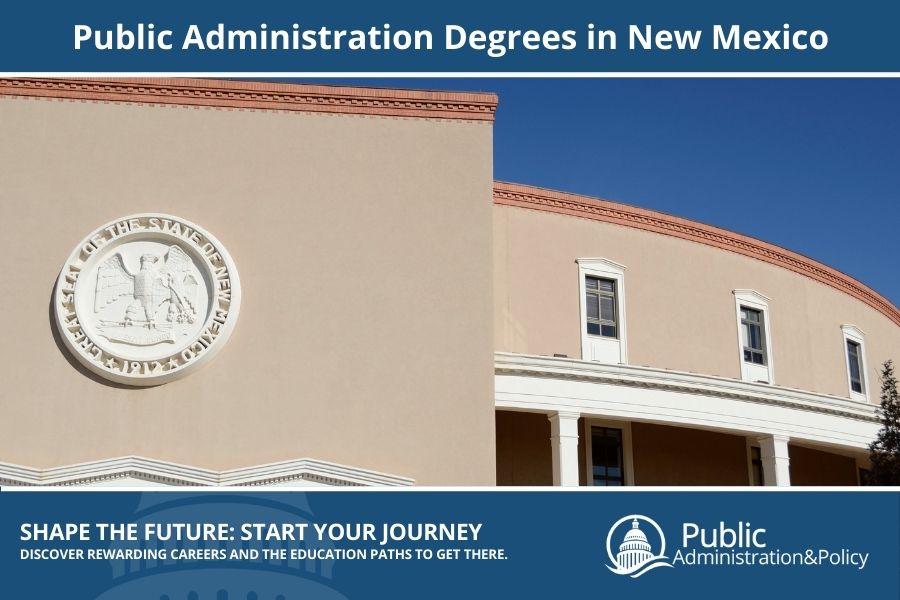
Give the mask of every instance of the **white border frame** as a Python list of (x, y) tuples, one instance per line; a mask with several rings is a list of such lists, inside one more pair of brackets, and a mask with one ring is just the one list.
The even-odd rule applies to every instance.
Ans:
[(613, 280), (616, 284), (617, 340), (619, 351), (619, 364), (628, 364), (627, 351), (627, 333), (625, 303), (625, 266), (605, 258), (580, 258), (575, 261), (578, 266), (579, 288), (580, 332), (582, 360), (593, 360), (592, 344), (598, 339), (610, 343), (614, 343), (611, 339), (600, 336), (594, 336), (587, 333), (587, 323), (585, 295), (586, 297), (585, 276), (593, 276)]
[(635, 486), (634, 479), (634, 467), (631, 421), (625, 421), (601, 419), (583, 416), (584, 428), (583, 428), (585, 455), (585, 486), (593, 488), (592, 459), (592, 433), (591, 428), (594, 426), (618, 429), (622, 430), (622, 449), (624, 468), (624, 482), (623, 487)]
[(339, 71), (320, 72), (312, 71), (95, 71), (8, 71), (0, 73), (1, 77), (51, 77), (55, 78), (68, 77), (80, 78), (101, 77), (139, 77), (162, 78), (196, 77), (203, 78), (252, 78), (257, 77), (280, 78), (370, 78), (374, 79), (385, 78), (444, 78), (448, 79), (465, 78), (559, 78), (572, 79), (595, 78), (627, 78), (648, 79), (691, 78), (706, 79), (725, 78), (729, 79), (740, 78), (807, 78), (818, 79), (841, 78), (881, 79), (900, 78), (900, 72), (860, 71), (670, 71), (506, 71)]
[[(734, 289), (733, 293), (735, 302), (735, 313), (738, 350), (737, 355), (740, 363), (741, 375), (742, 380), (755, 383), (765, 383), (769, 385), (775, 385), (775, 379), (773, 343), (771, 332), (771, 313), (769, 309), (769, 303), (771, 299), (757, 291), (749, 289)], [(745, 361), (743, 354), (743, 343), (741, 327), (741, 306), (745, 306), (762, 312), (764, 324), (766, 365), (763, 365), (768, 374), (768, 381), (762, 382), (752, 374), (753, 370), (764, 368)]]
[[(865, 336), (864, 332), (854, 325), (850, 324), (841, 325), (842, 337), (842, 346), (843, 360), (845, 367), (847, 386), (849, 397), (852, 400), (868, 403), (870, 402), (870, 396), (869, 392), (870, 388), (867, 369), (868, 363), (866, 355)], [(862, 378), (863, 393), (858, 393), (852, 390), (850, 378), (849, 356), (847, 350), (847, 340), (857, 343), (860, 349), (860, 371)]]

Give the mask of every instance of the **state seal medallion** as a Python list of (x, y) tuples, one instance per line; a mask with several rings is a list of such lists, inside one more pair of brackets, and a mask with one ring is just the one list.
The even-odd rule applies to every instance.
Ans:
[(237, 270), (227, 251), (217, 239), (197, 225), (173, 216), (158, 214), (139, 214), (112, 221), (87, 236), (72, 253), (61, 271), (54, 294), (55, 322), (64, 344), (84, 366), (104, 378), (128, 385), (145, 386), (161, 384), (190, 373), (207, 361), (224, 345), (234, 328), (240, 305), (240, 285)]

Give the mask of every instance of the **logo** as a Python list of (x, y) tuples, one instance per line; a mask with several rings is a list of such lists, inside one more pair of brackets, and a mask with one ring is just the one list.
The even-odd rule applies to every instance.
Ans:
[(141, 214), (116, 220), (99, 228), (85, 238), (69, 257), (58, 279), (54, 299), (56, 325), (66, 346), (83, 365), (104, 378), (121, 383), (143, 386), (165, 383), (195, 370), (221, 348), (234, 328), (240, 302), (240, 286), (237, 271), (227, 251), (213, 236), (193, 223), (169, 215)]
[[(657, 567), (672, 567), (673, 565), (666, 561), (665, 550), (665, 537), (659, 525), (653, 520), (646, 516), (633, 514), (621, 518), (613, 524), (607, 536), (606, 543), (606, 549), (611, 565), (607, 565), (611, 572), (620, 575), (624, 575), (636, 578)], [(649, 542), (646, 531), (655, 532), (658, 542), (658, 550), (655, 554), (653, 550), (654, 545)], [(612, 544), (614, 539), (622, 540), (618, 547), (618, 551), (614, 555)], [(641, 530), (641, 523), (645, 523), (645, 529)]]

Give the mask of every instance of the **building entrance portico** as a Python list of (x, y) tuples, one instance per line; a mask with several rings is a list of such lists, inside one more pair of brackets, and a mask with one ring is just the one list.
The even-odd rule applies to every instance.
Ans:
[[(754, 391), (753, 385), (738, 381), (732, 397), (724, 398), (721, 390), (712, 396), (709, 378), (694, 376), (692, 381), (671, 373), (668, 388), (659, 383), (636, 386), (640, 379), (660, 376), (648, 369), (546, 358), (497, 355), (498, 485), (549, 484), (558, 486), (695, 485), (737, 486), (746, 485), (791, 486), (793, 475), (801, 485), (857, 485), (858, 469), (865, 466), (867, 436), (873, 436), (878, 427), (872, 408), (847, 402), (846, 409), (864, 413), (849, 419), (815, 405), (828, 399), (786, 395), (778, 405), (753, 395), (779, 393), (768, 385)], [(528, 394), (516, 391), (522, 380), (530, 380)]]

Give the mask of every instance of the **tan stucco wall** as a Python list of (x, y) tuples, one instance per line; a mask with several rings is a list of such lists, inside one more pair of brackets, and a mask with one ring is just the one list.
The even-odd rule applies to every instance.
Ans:
[(496, 411), (497, 468), (497, 485), (552, 485), (552, 473), (550, 435), (550, 422), (545, 414), (522, 412)]
[(842, 292), (795, 273), (758, 260), (697, 243), (597, 221), (515, 207), (494, 206), (495, 337), (498, 350), (522, 353), (581, 357), (577, 258), (605, 258), (625, 265), (626, 311), (629, 364), (741, 378), (733, 289), (753, 289), (769, 297), (775, 384), (845, 397), (849, 395), (841, 324), (853, 324), (864, 331), (872, 402), (877, 402), (877, 371), (884, 359), (900, 360), (900, 329), (882, 314)]
[(791, 485), (796, 486), (825, 485), (852, 486), (858, 485), (857, 467), (855, 458), (834, 454), (819, 450), (792, 445), (789, 448)]
[(642, 423), (632, 423), (632, 436), (635, 485), (721, 485), (744, 486), (749, 484), (747, 447), (745, 438), (715, 432)]
[[(234, 468), (287, 459), (309, 457), (411, 477), (421, 484), (493, 484), (495, 479), (491, 290), (492, 136), (491, 123), (179, 108), (0, 98), (0, 219), (4, 224), (0, 268), (4, 281), (0, 302), (5, 342), (0, 349), (0, 462), (47, 467), (133, 454), (215, 469)], [(244, 292), (237, 331), (209, 365), (184, 379), (151, 389), (123, 389), (100, 383), (77, 367), (53, 338), (49, 307), (53, 286), (65, 259), (84, 235), (112, 219), (138, 212), (165, 212), (196, 222), (221, 240), (236, 261)]]

